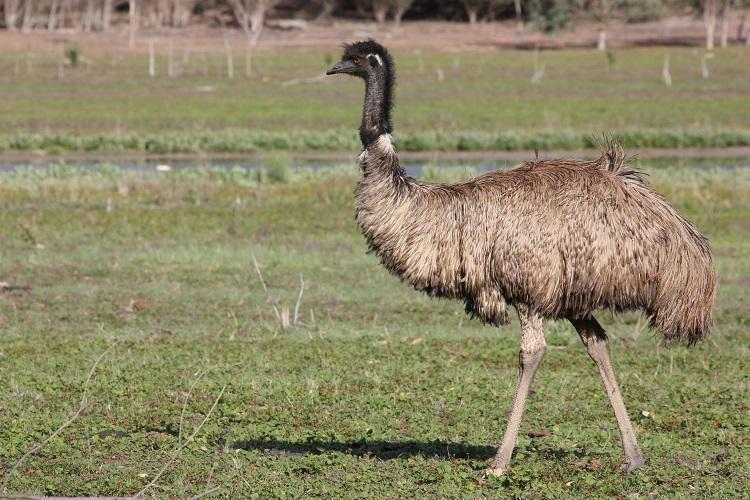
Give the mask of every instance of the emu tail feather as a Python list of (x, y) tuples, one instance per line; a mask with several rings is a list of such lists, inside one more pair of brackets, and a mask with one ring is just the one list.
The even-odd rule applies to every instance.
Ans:
[(649, 313), (651, 326), (662, 334), (667, 344), (686, 342), (690, 346), (705, 338), (708, 334), (712, 325), (716, 283), (716, 276), (708, 243), (702, 235), (684, 219), (680, 218), (687, 236), (683, 241), (675, 240), (663, 257), (658, 287)]

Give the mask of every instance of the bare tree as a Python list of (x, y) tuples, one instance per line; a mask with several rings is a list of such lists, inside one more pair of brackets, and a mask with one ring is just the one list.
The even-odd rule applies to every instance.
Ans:
[(392, 0), (393, 8), (393, 15), (394, 21), (396, 25), (400, 25), (403, 16), (413, 4), (414, 0)]
[(4, 10), (4, 18), (6, 29), (13, 31), (17, 30), (18, 13), (20, 5), (20, 0), (4, 0), (3, 6)]
[(152, 0), (146, 5), (148, 8), (148, 15), (152, 26), (158, 28), (167, 25), (174, 27), (186, 26), (197, 3), (197, 0)]
[(235, 16), (246, 36), (245, 71), (247, 78), (251, 77), (253, 72), (252, 67), (252, 62), (253, 52), (262, 31), (266, 11), (272, 7), (280, 0), (228, 0), (231, 6)]
[(715, 29), (716, 25), (717, 9), (717, 0), (703, 0), (703, 9), (704, 23), (706, 31), (706, 50), (714, 50)]
[[(742, 12), (742, 16), (737, 24), (737, 42), (741, 42), (743, 39), (745, 31), (745, 23), (748, 19), (747, 12)], [(744, 39), (746, 45), (750, 45), (750, 34)]]
[(378, 24), (382, 24), (385, 22), (387, 14), (391, 7), (391, 0), (372, 0), (372, 8), (375, 19)]
[(373, 14), (377, 23), (382, 24), (386, 21), (388, 14), (392, 12), (394, 21), (396, 25), (400, 24), (403, 16), (413, 3), (415, 0), (371, 0)]
[(138, 18), (137, 5), (136, 0), (129, 0), (129, 45), (131, 48), (135, 46), (135, 36), (138, 23)]
[(55, 31), (57, 27), (57, 23), (59, 8), (59, 0), (51, 0), (47, 20), (47, 31)]
[(721, 24), (720, 45), (723, 49), (728, 47), (729, 28), (729, 21), (731, 16), (731, 12), (732, 0), (722, 0), (722, 15)]
[(158, 29), (163, 26), (165, 19), (168, 19), (169, 4), (169, 0), (150, 0), (152, 1), (142, 3), (142, 11), (147, 17), (151, 26)]
[(62, 0), (60, 11), (57, 22), (57, 27), (66, 27), (68, 24), (68, 20), (71, 19), (73, 11), (73, 0)]
[(196, 6), (198, 0), (172, 0), (172, 8), (171, 25), (177, 27), (183, 27), (187, 25)]
[(33, 28), (36, 21), (36, 11), (39, 4), (34, 0), (24, 0), (23, 9), (23, 13), (21, 29), (24, 32), (28, 32)]
[(262, 28), (266, 12), (276, 4), (280, 0), (228, 0), (236, 18), (241, 27), (246, 34), (259, 32)]
[(317, 15), (315, 19), (325, 19), (330, 17), (338, 6), (338, 0), (318, 0), (317, 3), (321, 9)]
[(111, 23), (111, 18), (113, 7), (112, 0), (103, 0), (102, 9), (101, 28), (104, 32), (110, 29)]
[(598, 36), (597, 49), (604, 52), (607, 48), (607, 34), (610, 16), (610, 5), (609, 0), (599, 0), (597, 3), (597, 11), (596, 16), (601, 23)]
[(94, 0), (86, 0), (85, 12), (84, 12), (82, 20), (82, 30), (88, 32), (92, 31), (94, 24)]
[(522, 7), (522, 0), (514, 0), (514, 8), (517, 21), (517, 27), (518, 31), (524, 31), (524, 25)]
[(474, 25), (477, 23), (479, 11), (484, 7), (485, 1), (483, 0), (461, 0), (462, 5), (463, 5), (469, 19), (469, 24)]

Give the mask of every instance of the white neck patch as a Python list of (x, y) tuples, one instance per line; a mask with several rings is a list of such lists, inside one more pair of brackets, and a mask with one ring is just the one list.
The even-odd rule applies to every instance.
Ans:
[(395, 154), (395, 150), (393, 146), (392, 140), (392, 136), (389, 134), (384, 134), (378, 137), (377, 144), (378, 148), (383, 152), (387, 154)]
[(370, 57), (374, 57), (377, 61), (380, 66), (383, 66), (383, 61), (380, 55), (378, 54), (368, 54), (368, 60)]

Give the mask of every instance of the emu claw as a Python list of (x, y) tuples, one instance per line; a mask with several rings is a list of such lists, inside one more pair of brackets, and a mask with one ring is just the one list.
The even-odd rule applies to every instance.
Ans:
[(641, 467), (645, 464), (645, 460), (641, 455), (632, 459), (627, 460), (621, 467), (621, 472), (625, 473), (629, 473)]

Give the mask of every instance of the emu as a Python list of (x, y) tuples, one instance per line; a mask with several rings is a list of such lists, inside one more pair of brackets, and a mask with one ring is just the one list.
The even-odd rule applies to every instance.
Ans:
[(491, 172), (464, 182), (452, 184), (430, 184), (408, 177), (399, 162), (390, 137), (395, 71), (391, 54), (373, 39), (344, 46), (343, 57), (326, 74), (348, 74), (364, 79), (366, 92), (359, 134), (363, 147), (360, 162), (363, 174), (356, 191), (356, 219), (369, 245), (387, 269), (418, 290), (437, 296), (464, 300), (466, 312), (491, 325), (508, 324), (507, 305), (515, 307), (521, 326), (518, 384), (504, 437), (487, 475), (503, 475), (509, 466), (529, 389), (545, 351), (543, 320), (567, 319), (572, 323), (600, 374), (617, 421), (625, 457), (623, 470), (628, 472), (643, 466), (644, 460), (619, 389), (611, 361), (607, 335), (592, 314), (597, 309), (645, 311), (653, 328), (669, 343), (683, 341), (691, 345), (707, 336), (711, 327), (716, 278), (708, 241), (627, 165), (622, 148), (614, 138), (601, 158), (593, 161), (563, 160), (529, 161), (508, 170)]

